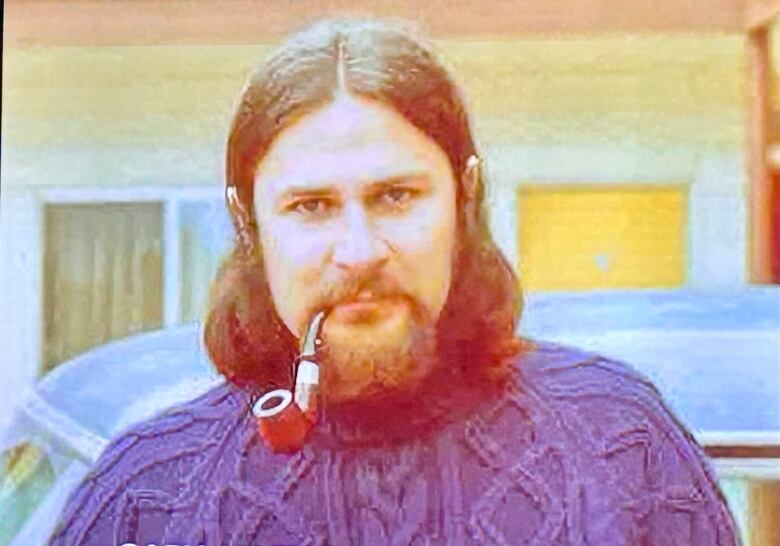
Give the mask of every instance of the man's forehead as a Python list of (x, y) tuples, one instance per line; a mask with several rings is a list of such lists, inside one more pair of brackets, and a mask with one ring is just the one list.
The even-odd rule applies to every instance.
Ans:
[(344, 189), (412, 178), (430, 178), (435, 175), (431, 163), (413, 155), (405, 154), (403, 150), (395, 150), (384, 146), (372, 148), (363, 147), (359, 150), (345, 150), (339, 153), (317, 153), (305, 154), (299, 161), (290, 164), (262, 165), (256, 175), (257, 191), (272, 196), (287, 192), (294, 188), (312, 190), (330, 188), (340, 188)]
[(339, 184), (360, 184), (404, 176), (408, 173), (433, 173), (447, 167), (447, 158), (437, 144), (395, 112), (372, 101), (340, 100), (302, 119), (279, 135), (258, 167), (255, 178), (264, 193), (272, 195), (287, 191), (290, 186), (297, 186), (314, 188)]

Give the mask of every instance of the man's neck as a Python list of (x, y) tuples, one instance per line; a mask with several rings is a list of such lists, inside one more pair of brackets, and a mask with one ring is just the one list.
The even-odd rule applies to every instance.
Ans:
[(314, 433), (314, 437), (334, 446), (384, 446), (427, 437), (451, 423), (463, 420), (474, 414), (480, 406), (500, 395), (504, 382), (486, 381), (479, 363), (451, 363), (440, 361), (429, 373), (412, 387), (401, 389), (389, 389), (361, 397), (337, 403), (324, 402), (321, 421)]

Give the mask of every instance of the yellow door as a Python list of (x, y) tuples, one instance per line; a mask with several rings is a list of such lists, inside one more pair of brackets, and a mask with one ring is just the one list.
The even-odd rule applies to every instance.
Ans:
[(537, 185), (520, 187), (518, 199), (519, 250), (522, 281), (525, 290), (579, 290), (603, 288), (642, 288), (679, 286), (685, 282), (686, 228), (687, 191), (684, 185)]

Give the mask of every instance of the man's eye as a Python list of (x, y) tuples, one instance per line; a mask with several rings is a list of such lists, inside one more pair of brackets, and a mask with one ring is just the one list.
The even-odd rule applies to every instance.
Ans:
[(292, 204), (290, 210), (297, 213), (308, 216), (324, 216), (331, 210), (332, 204), (327, 199), (315, 198), (310, 199), (304, 199)]
[(412, 189), (399, 187), (397, 188), (390, 188), (381, 192), (378, 197), (380, 204), (395, 208), (399, 208), (405, 206), (411, 201), (415, 194), (415, 193)]

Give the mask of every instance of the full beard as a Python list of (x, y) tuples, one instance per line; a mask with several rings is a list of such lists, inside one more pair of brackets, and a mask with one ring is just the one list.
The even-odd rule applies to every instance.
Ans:
[(423, 318), (409, 302), (393, 302), (393, 313), (376, 321), (367, 316), (365, 321), (345, 322), (336, 320), (326, 321), (323, 331), (324, 346), (321, 352), (322, 372), (322, 393), (324, 404), (332, 406), (347, 402), (378, 400), (402, 391), (415, 390), (438, 365), (435, 326)]
[(465, 418), (496, 395), (494, 390), (479, 378), (479, 362), (472, 362), (465, 366), (458, 362), (447, 362), (441, 356), (436, 325), (416, 320), (402, 314), (378, 325), (359, 326), (326, 322), (323, 331), (324, 346), (321, 352), (321, 383), (322, 405), (328, 428), (340, 444), (384, 446), (413, 439), (422, 442), (430, 434), (449, 423)]

